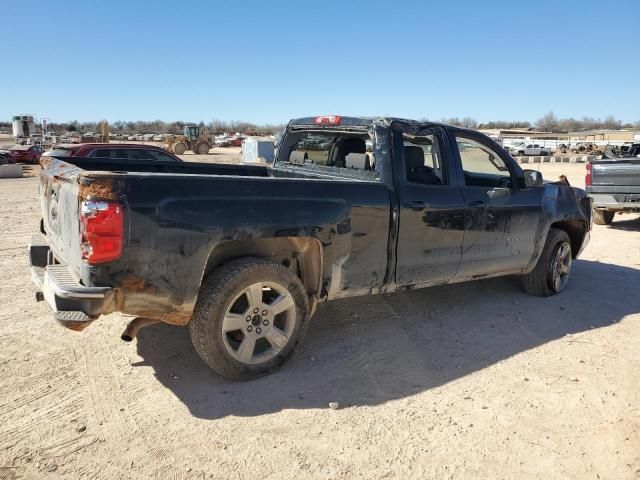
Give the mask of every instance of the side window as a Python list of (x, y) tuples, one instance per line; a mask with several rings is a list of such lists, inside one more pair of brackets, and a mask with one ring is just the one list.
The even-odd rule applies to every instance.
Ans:
[(128, 158), (131, 160), (148, 160), (152, 157), (149, 156), (146, 151), (142, 149), (130, 149), (126, 152), (128, 153)]
[(90, 153), (89, 157), (96, 158), (94, 157), (103, 158), (110, 158), (110, 150), (108, 149), (97, 149)]
[(170, 161), (175, 162), (176, 160), (172, 157), (166, 153), (154, 150), (148, 150), (146, 151), (149, 157), (157, 161)]
[(492, 188), (499, 187), (510, 188), (510, 171), (498, 154), (489, 147), (472, 139), (459, 136), (456, 136), (456, 141), (460, 155), (461, 163), (464, 175), (466, 186), (488, 187)]
[(408, 182), (426, 185), (446, 185), (446, 179), (442, 161), (441, 151), (437, 136), (433, 135), (415, 135), (403, 134), (405, 174)]

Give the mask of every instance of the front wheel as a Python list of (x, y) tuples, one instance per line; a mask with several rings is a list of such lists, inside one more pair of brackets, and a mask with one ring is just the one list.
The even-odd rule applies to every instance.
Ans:
[(593, 220), (595, 224), (602, 225), (610, 225), (612, 222), (615, 214), (616, 213), (612, 211), (602, 210), (593, 209)]
[(301, 342), (305, 334), (309, 318), (309, 308), (306, 292), (298, 277), (282, 265), (258, 258), (246, 258), (233, 261), (222, 267), (209, 277), (203, 285), (199, 300), (189, 325), (190, 335), (195, 349), (201, 358), (217, 373), (229, 379), (249, 379), (274, 370), (290, 357)]
[(570, 275), (572, 263), (572, 251), (569, 237), (565, 231), (553, 228), (550, 228), (543, 251), (534, 269), (529, 273), (522, 276), (522, 285), (525, 292), (535, 296), (551, 296), (561, 292), (565, 289), (568, 283)]
[(205, 142), (201, 142), (196, 146), (196, 150), (195, 153), (203, 155), (209, 153), (209, 149), (210, 149), (209, 145)]

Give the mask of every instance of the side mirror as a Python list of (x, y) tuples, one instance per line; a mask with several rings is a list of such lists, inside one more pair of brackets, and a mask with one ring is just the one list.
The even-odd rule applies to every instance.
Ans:
[(524, 170), (524, 175), (525, 185), (528, 187), (541, 187), (543, 184), (543, 178), (541, 172), (534, 170), (530, 170), (526, 169), (528, 170)]

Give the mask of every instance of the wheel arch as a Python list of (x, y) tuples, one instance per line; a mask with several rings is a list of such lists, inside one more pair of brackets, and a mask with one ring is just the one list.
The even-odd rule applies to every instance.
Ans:
[(585, 235), (585, 225), (581, 220), (575, 219), (567, 219), (554, 222), (550, 225), (550, 229), (553, 228), (565, 231), (569, 237), (571, 243), (572, 257), (575, 259), (582, 247)]
[(224, 241), (219, 243), (209, 254), (203, 273), (202, 282), (218, 268), (235, 259), (246, 257), (256, 257), (268, 259), (291, 269), (294, 274), (299, 277), (310, 299), (319, 299), (322, 283), (323, 261), (323, 250), (322, 245), (318, 239), (310, 237), (276, 237), (274, 238), (266, 238)]

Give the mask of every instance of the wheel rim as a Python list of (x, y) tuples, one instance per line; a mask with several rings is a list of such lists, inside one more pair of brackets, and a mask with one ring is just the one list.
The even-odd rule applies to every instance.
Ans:
[(552, 259), (551, 266), (551, 286), (555, 292), (559, 292), (563, 290), (568, 283), (572, 259), (570, 246), (567, 242), (563, 242), (558, 247), (555, 254)]
[(222, 338), (227, 352), (236, 360), (244, 364), (257, 364), (270, 360), (281, 352), (287, 345), (293, 333), (296, 321), (296, 308), (294, 299), (287, 289), (280, 285), (272, 282), (258, 282), (247, 287), (238, 295), (234, 299), (227, 308), (222, 323)]

